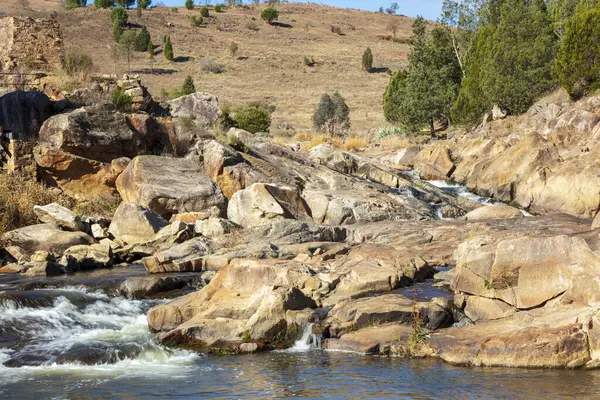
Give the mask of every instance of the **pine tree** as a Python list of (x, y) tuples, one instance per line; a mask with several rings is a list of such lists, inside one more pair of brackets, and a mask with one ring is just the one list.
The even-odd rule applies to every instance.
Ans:
[(128, 69), (128, 73), (131, 74), (131, 55), (135, 49), (135, 45), (137, 37), (133, 31), (129, 30), (121, 35), (119, 42), (119, 52), (124, 55), (127, 59)]
[(415, 132), (425, 127), (429, 127), (432, 138), (436, 135), (434, 125), (437, 120), (449, 121), (450, 109), (456, 98), (460, 85), (462, 77), (460, 66), (453, 51), (451, 33), (449, 27), (439, 26), (427, 33), (427, 22), (420, 17), (413, 23), (413, 35), (410, 40), (411, 50), (408, 70), (397, 73), (392, 77), (384, 95), (383, 103), (385, 116), (389, 121), (401, 124), (405, 129)]
[(491, 102), (506, 110), (511, 114), (518, 114), (526, 111), (533, 103), (536, 97), (549, 90), (555, 86), (551, 71), (557, 48), (557, 38), (553, 31), (551, 22), (548, 16), (544, 0), (527, 1), (519, 0), (507, 0), (501, 8), (500, 21), (497, 27), (492, 47), (492, 56), (487, 61), (482, 78), (482, 88), (488, 95)]
[(350, 111), (343, 97), (336, 91), (333, 95), (323, 94), (319, 103), (317, 106), (313, 115), (313, 124), (315, 129), (326, 132), (333, 136), (346, 134), (350, 127), (350, 122), (349, 115)]
[(373, 65), (373, 55), (371, 50), (368, 46), (367, 48), (363, 54), (362, 59), (362, 69), (368, 72), (372, 71)]
[(139, 33), (136, 38), (135, 46), (135, 50), (139, 52), (142, 52), (147, 51), (148, 47), (148, 43), (151, 41), (151, 37), (146, 27), (147, 26), (142, 26), (142, 27)]
[(170, 61), (173, 61), (174, 57), (174, 53), (173, 48), (170, 37), (171, 36), (167, 36), (166, 39), (164, 46), (163, 52), (166, 59)]
[(556, 86), (551, 71), (557, 48), (557, 37), (544, 0), (497, 0), (487, 2), (479, 13), (480, 25), (469, 48), (465, 62), (465, 78), (452, 112), (455, 121), (463, 123), (474, 123), (495, 104), (511, 114), (518, 114), (527, 110), (536, 98)]
[(323, 94), (317, 106), (313, 115), (313, 124), (315, 129), (327, 132), (331, 132), (330, 127), (335, 115), (335, 106), (329, 94)]
[(185, 79), (181, 89), (181, 93), (183, 96), (195, 93), (196, 91), (193, 78), (189, 75), (185, 78)]
[(186, 9), (191, 10), (194, 8), (194, 1), (192, 0), (186, 0), (185, 3), (185, 5)]
[(335, 129), (333, 133), (338, 135), (342, 135), (347, 133), (350, 128), (350, 120), (349, 116), (350, 112), (349, 108), (346, 103), (344, 98), (340, 94), (337, 90), (332, 97), (332, 102), (334, 106), (334, 115), (333, 122)]
[(555, 73), (560, 83), (573, 99), (577, 99), (596, 90), (600, 85), (600, 7), (589, 10), (583, 10), (577, 13), (566, 25), (560, 49), (556, 60)]

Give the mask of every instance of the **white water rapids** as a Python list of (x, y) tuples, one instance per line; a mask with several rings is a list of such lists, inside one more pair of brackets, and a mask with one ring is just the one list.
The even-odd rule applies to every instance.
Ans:
[[(181, 375), (192, 369), (199, 355), (193, 352), (168, 349), (156, 344), (147, 326), (146, 311), (153, 303), (126, 299), (119, 297), (111, 298), (101, 293), (89, 292), (79, 287), (59, 290), (39, 290), (11, 293), (12, 298), (4, 293), (0, 301), (0, 387), (9, 382), (43, 376), (71, 374), (93, 377), (125, 377), (138, 374), (143, 376), (168, 374)], [(38, 298), (44, 296), (44, 302), (32, 305), (28, 295)]]

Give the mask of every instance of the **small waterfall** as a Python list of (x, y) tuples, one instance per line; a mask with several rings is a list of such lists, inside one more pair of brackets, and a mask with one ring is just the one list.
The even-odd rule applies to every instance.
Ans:
[(293, 351), (304, 351), (316, 349), (321, 349), (322, 335), (313, 333), (313, 323), (310, 323), (304, 327), (303, 333), (301, 338), (295, 342), (293, 347), (290, 349)]

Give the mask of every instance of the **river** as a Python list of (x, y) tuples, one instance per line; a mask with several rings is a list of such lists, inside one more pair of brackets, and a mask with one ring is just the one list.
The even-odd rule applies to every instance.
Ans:
[(146, 310), (158, 301), (127, 300), (118, 296), (110, 296), (101, 291), (69, 286), (57, 289), (40, 289), (11, 291), (6, 283), (0, 296), (0, 398), (21, 399), (75, 399), (118, 398), (134, 399), (159, 398), (189, 399), (206, 398), (290, 398), (409, 398), (432, 399), (465, 398), (564, 398), (579, 397), (598, 398), (600, 394), (600, 371), (569, 371), (466, 368), (452, 366), (433, 360), (407, 360), (340, 352), (331, 352), (300, 345), (292, 350), (240, 356), (212, 356), (184, 350), (167, 349), (155, 343), (153, 336), (147, 329)]

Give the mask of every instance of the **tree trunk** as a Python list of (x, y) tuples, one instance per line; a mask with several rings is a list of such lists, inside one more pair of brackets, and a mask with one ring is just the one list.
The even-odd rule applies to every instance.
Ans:
[(434, 121), (432, 118), (430, 121), (430, 128), (431, 138), (433, 139), (437, 139), (437, 137), (435, 129)]

